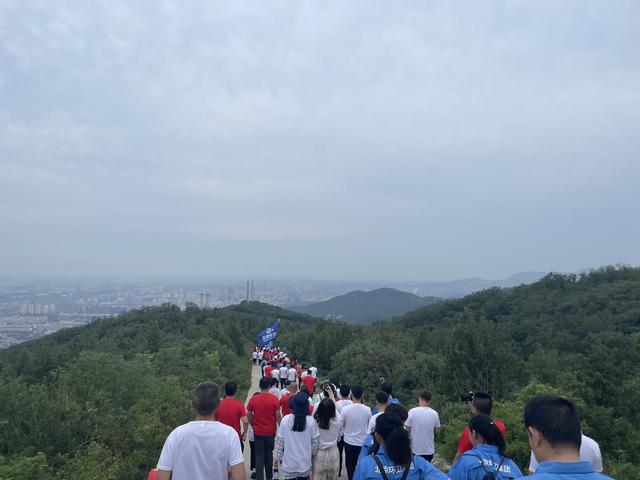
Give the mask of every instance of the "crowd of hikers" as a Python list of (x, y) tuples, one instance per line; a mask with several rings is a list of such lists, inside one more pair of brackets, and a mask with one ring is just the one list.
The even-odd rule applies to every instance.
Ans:
[[(363, 388), (358, 385), (335, 385), (327, 378), (321, 380), (315, 367), (306, 367), (298, 358), (290, 357), (284, 349), (270, 347), (255, 347), (252, 353), (254, 368), (260, 368), (259, 392), (254, 393), (246, 404), (236, 398), (237, 384), (231, 380), (224, 385), (224, 399), (220, 399), (219, 387), (210, 381), (197, 385), (192, 405), (197, 415), (195, 420), (177, 428), (166, 439), (156, 468), (149, 474), (149, 479), (168, 480), (247, 479), (243, 453), (246, 440), (250, 449), (250, 478), (258, 480), (333, 480), (343, 476), (343, 465), (348, 480), (504, 480), (523, 477), (522, 469), (505, 454), (507, 427), (492, 416), (492, 399), (488, 393), (475, 392), (471, 399), (471, 417), (467, 427), (461, 433), (452, 467), (445, 474), (432, 463), (435, 452), (435, 435), (441, 426), (438, 414), (431, 406), (431, 395), (425, 391), (420, 394), (414, 407), (407, 410), (393, 394), (393, 387), (381, 378), (373, 409), (363, 401)], [(540, 480), (604, 480), (600, 450), (596, 442), (582, 434), (579, 414), (569, 398), (553, 395), (541, 395), (528, 402), (523, 413), (531, 450), (531, 460), (527, 470)]]

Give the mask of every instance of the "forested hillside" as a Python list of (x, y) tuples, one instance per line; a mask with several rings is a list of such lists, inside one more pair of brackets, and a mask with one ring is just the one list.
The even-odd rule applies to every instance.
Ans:
[(329, 317), (339, 319), (351, 324), (366, 324), (404, 314), (417, 308), (438, 302), (441, 298), (435, 297), (423, 297), (407, 292), (391, 288), (380, 288), (369, 292), (359, 291), (353, 291), (330, 299), (325, 301), (297, 307), (288, 307), (292, 310), (321, 318)]
[(640, 387), (640, 268), (608, 267), (581, 276), (550, 274), (535, 284), (508, 289), (489, 289), (460, 299), (440, 302), (411, 312), (399, 318), (369, 326), (352, 326), (342, 322), (319, 320), (263, 304), (247, 303), (224, 309), (162, 307), (137, 310), (113, 319), (101, 320), (85, 327), (64, 331), (0, 352), (0, 478), (115, 479), (139, 479), (153, 465), (168, 431), (192, 417), (188, 400), (195, 383), (208, 378), (219, 383), (234, 377), (246, 391), (249, 378), (248, 353), (257, 332), (278, 318), (283, 319), (278, 343), (293, 354), (304, 357), (335, 382), (361, 383), (365, 388), (365, 401), (372, 403), (379, 375), (391, 382), (402, 402), (411, 407), (419, 390), (430, 389), (445, 428), (438, 440), (438, 452), (451, 460), (459, 433), (469, 418), (469, 406), (456, 401), (460, 393), (473, 389), (490, 391), (498, 401), (493, 414), (508, 425), (508, 449), (522, 467), (528, 466), (529, 449), (522, 421), (523, 403), (540, 391), (563, 393), (576, 401), (584, 417), (584, 431), (601, 443), (606, 471), (619, 480), (640, 479), (640, 407), (636, 397)]
[(524, 403), (538, 392), (551, 391), (568, 395), (577, 402), (584, 417), (584, 431), (595, 438), (602, 447), (607, 470), (619, 480), (640, 478), (640, 407), (636, 397), (640, 387), (640, 268), (607, 267), (581, 276), (550, 274), (534, 284), (510, 289), (489, 289), (458, 300), (445, 301), (416, 310), (400, 318), (368, 327), (350, 326), (340, 322), (320, 321), (313, 329), (287, 333), (282, 340), (291, 351), (302, 352), (335, 382), (363, 383), (371, 401), (379, 376), (384, 376), (394, 387), (403, 402), (413, 404), (419, 390), (426, 388), (432, 392), (445, 425), (438, 450), (451, 460), (459, 433), (469, 417), (469, 407), (456, 402), (458, 395), (471, 389), (490, 391), (498, 401), (494, 414), (509, 426), (508, 446), (511, 453), (523, 467), (527, 467), (529, 451), (521, 417)]
[(104, 319), (87, 326), (63, 331), (0, 352), (0, 478), (16, 480), (54, 478), (69, 480), (117, 479), (121, 480), (146, 478), (146, 472), (155, 464), (166, 435), (178, 425), (192, 418), (190, 397), (196, 384), (206, 378), (222, 384), (230, 378), (236, 379), (245, 395), (250, 382), (249, 353), (257, 332), (278, 318), (282, 318), (282, 328), (291, 332), (311, 324), (312, 320), (308, 317), (267, 305), (253, 302), (223, 309), (200, 309), (194, 306), (182, 311), (175, 305), (137, 310), (113, 319)]

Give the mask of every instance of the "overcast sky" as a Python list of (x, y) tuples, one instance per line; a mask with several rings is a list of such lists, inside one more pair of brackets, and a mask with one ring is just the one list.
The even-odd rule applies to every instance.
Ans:
[(448, 1), (364, 2), (125, 0), (0, 0), (0, 276), (291, 277), (325, 279), (399, 279), (442, 280), (473, 276), (497, 278), (521, 271), (570, 271), (612, 263), (640, 264), (640, 3), (636, 1)]

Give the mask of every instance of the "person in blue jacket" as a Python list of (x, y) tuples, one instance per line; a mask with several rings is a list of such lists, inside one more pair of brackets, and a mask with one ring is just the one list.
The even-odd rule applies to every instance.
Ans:
[[(377, 453), (379, 445), (376, 441), (373, 433), (370, 433), (365, 439), (359, 456), (359, 460), (369, 455)], [(407, 409), (399, 404), (392, 404), (387, 406), (385, 412), (390, 414), (394, 414), (398, 416), (404, 425), (408, 417), (408, 413)]]
[(412, 454), (410, 439), (402, 421), (398, 415), (386, 412), (377, 417), (374, 434), (379, 447), (377, 454), (366, 456), (359, 459), (354, 475), (353, 480), (448, 480), (447, 476), (421, 457)]
[(529, 401), (525, 407), (524, 414), (524, 422), (527, 429), (529, 444), (536, 458), (540, 463), (533, 477), (537, 480), (611, 480), (611, 478), (595, 471), (591, 463), (587, 461), (580, 461), (580, 449), (582, 438), (579, 413), (572, 402), (568, 398), (555, 395), (541, 395)]
[(489, 416), (484, 414), (480, 414), (473, 417), (469, 424), (469, 438), (474, 448), (462, 454), (449, 472), (450, 480), (481, 480), (485, 478), (494, 478), (498, 480), (505, 480), (523, 477), (521, 471), (511, 458), (506, 457), (504, 452), (505, 444), (503, 437), (499, 429), (493, 422)]

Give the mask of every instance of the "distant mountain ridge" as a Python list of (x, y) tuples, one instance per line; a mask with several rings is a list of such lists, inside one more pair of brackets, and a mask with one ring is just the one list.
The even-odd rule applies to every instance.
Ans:
[(404, 314), (410, 311), (440, 301), (439, 297), (423, 297), (407, 292), (391, 288), (380, 288), (368, 292), (357, 290), (330, 299), (325, 301), (301, 306), (292, 306), (287, 308), (294, 311), (322, 318), (333, 318), (343, 320), (352, 324), (366, 324)]
[(509, 288), (521, 285), (534, 283), (544, 277), (547, 273), (531, 271), (533, 272), (523, 272), (512, 275), (504, 279), (498, 279), (492, 280), (480, 278), (469, 278), (450, 281), (432, 282), (427, 282), (415, 285), (398, 286), (400, 288), (413, 291), (419, 295), (428, 296), (433, 296), (445, 298), (459, 298), (475, 292), (494, 287)]

